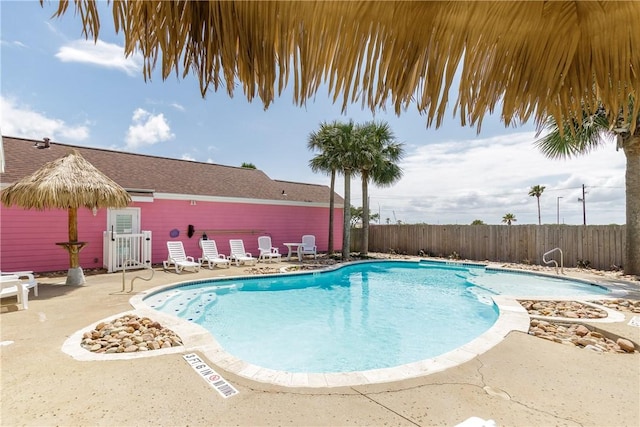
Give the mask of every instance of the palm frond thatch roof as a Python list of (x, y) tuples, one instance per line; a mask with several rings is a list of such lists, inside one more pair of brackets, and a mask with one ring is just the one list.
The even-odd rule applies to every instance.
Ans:
[[(258, 96), (267, 107), (286, 85), (293, 83), (294, 101), (302, 105), (316, 93), (321, 83), (326, 83), (335, 102), (340, 99), (344, 107), (351, 102), (361, 102), (374, 110), (390, 105), (398, 113), (413, 103), (425, 115), (428, 124), (441, 124), (447, 105), (452, 103), (463, 124), (480, 125), (485, 114), (498, 108), (505, 123), (512, 124), (534, 118), (540, 125), (550, 114), (559, 122), (568, 117), (581, 117), (582, 110), (595, 108), (600, 101), (612, 116), (628, 113), (629, 98), (640, 95), (640, 1), (441, 1), (405, 2), (383, 1), (115, 1), (110, 3), (116, 31), (124, 32), (126, 55), (140, 51), (145, 58), (144, 77), (149, 78), (158, 62), (164, 79), (174, 72), (186, 76), (190, 71), (198, 77), (203, 97), (212, 86), (216, 91), (223, 83), (231, 96), (238, 81), (249, 101)], [(97, 39), (100, 27), (98, 2), (75, 0), (76, 14), (81, 17), (84, 33)], [(459, 99), (449, 101), (448, 94), (460, 65)], [(65, 14), (69, 1), (60, 0), (56, 15)], [(630, 122), (635, 125), (640, 105), (637, 101)]]
[(127, 207), (131, 199), (127, 191), (97, 169), (75, 150), (66, 156), (47, 163), (31, 175), (27, 176), (4, 189), (0, 196), (2, 203), (7, 206), (15, 205), (28, 209), (42, 210), (47, 209), (64, 209), (84, 207), (89, 209), (111, 207), (118, 208)]

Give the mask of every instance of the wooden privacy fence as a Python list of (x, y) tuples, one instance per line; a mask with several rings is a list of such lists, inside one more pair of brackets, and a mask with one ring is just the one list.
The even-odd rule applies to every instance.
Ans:
[[(369, 225), (369, 252), (389, 253), (393, 251), (410, 255), (419, 255), (422, 250), (425, 255), (443, 257), (458, 256), (462, 259), (501, 262), (526, 263), (543, 265), (543, 253), (556, 248), (562, 249), (565, 267), (574, 267), (582, 263), (586, 263), (593, 268), (604, 270), (623, 266), (625, 243), (625, 225), (572, 226), (567, 225), (431, 225), (417, 224), (419, 225)], [(351, 234), (351, 250), (359, 253), (363, 229), (353, 228)], [(558, 252), (546, 257), (560, 261)]]

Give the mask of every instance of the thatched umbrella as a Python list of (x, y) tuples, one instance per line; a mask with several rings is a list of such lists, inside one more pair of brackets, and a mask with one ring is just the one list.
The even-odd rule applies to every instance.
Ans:
[[(124, 32), (125, 54), (141, 53), (144, 59), (144, 78), (150, 78), (157, 63), (164, 78), (191, 72), (199, 79), (202, 95), (223, 85), (231, 95), (239, 82), (249, 101), (258, 96), (267, 107), (292, 78), (295, 102), (302, 104), (313, 97), (323, 81), (335, 99), (344, 104), (360, 100), (374, 110), (391, 105), (397, 113), (414, 104), (430, 124), (440, 125), (449, 106), (460, 112), (461, 122), (479, 125), (487, 112), (499, 109), (507, 125), (532, 118), (543, 124), (550, 115), (560, 124), (565, 118), (582, 117), (582, 111), (602, 104), (613, 118), (629, 109), (629, 97), (640, 97), (640, 1), (222, 1), (145, 1), (110, 2), (115, 30)], [(98, 39), (102, 2), (75, 0), (75, 16), (81, 17), (84, 34)], [(461, 72), (457, 101), (448, 98), (458, 68)], [(55, 16), (65, 14), (70, 1), (59, 0)], [(634, 128), (640, 109), (640, 102), (635, 103), (630, 123)]]
[(89, 209), (110, 207), (117, 208), (127, 207), (132, 199), (126, 190), (101, 172), (74, 150), (66, 156), (46, 164), (31, 175), (24, 178), (3, 190), (0, 197), (3, 204), (9, 207), (14, 205), (29, 209), (43, 210), (48, 209), (68, 209), (69, 242), (56, 243), (68, 250), (70, 258), (70, 266), (66, 283), (74, 285), (84, 284), (84, 276), (79, 263), (79, 252), (86, 243), (78, 241), (77, 214), (77, 208), (84, 207)]

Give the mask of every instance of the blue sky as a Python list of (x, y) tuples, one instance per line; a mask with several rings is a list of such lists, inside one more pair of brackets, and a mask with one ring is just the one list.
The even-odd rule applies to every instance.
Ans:
[[(392, 222), (446, 224), (467, 224), (476, 219), (498, 225), (505, 213), (514, 213), (518, 224), (538, 223), (536, 199), (527, 195), (533, 185), (544, 185), (546, 189), (541, 198), (542, 223), (557, 223), (558, 217), (561, 223), (582, 225), (582, 184), (586, 186), (587, 224), (625, 223), (624, 182), (625, 156), (611, 141), (589, 155), (567, 160), (545, 159), (534, 146), (536, 128), (532, 122), (518, 127), (507, 127), (496, 117), (486, 116), (479, 134), (475, 128), (461, 127), (459, 118), (450, 112), (441, 128), (427, 128), (426, 118), (418, 113), (413, 105), (398, 117), (391, 111), (374, 113), (353, 104), (343, 113), (340, 105), (333, 105), (325, 87), (304, 107), (294, 105), (291, 91), (286, 90), (266, 111), (259, 99), (249, 103), (241, 89), (236, 90), (233, 98), (228, 96), (225, 88), (201, 98), (197, 79), (190, 74), (184, 79), (173, 74), (165, 82), (157, 71), (147, 83), (143, 80), (140, 57), (123, 57), (123, 36), (114, 33), (110, 12), (104, 9), (99, 42), (86, 41), (82, 35), (80, 18), (74, 16), (72, 6), (64, 17), (51, 19), (58, 1), (46, 2), (42, 8), (37, 1), (1, 1), (1, 57), (0, 128), (3, 135), (38, 139), (48, 137), (57, 142), (234, 166), (247, 162), (253, 163), (273, 179), (329, 185), (329, 176), (313, 173), (307, 165), (313, 154), (306, 147), (307, 138), (323, 121), (350, 120), (360, 123), (371, 120), (386, 121), (405, 148), (402, 180), (390, 188), (369, 187), (371, 211)], [(361, 206), (360, 180), (352, 180), (352, 205)], [(340, 178), (336, 190), (343, 196), (343, 182)]]

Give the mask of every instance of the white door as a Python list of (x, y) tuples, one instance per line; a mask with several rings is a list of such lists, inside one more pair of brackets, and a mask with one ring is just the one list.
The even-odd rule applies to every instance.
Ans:
[(125, 264), (130, 266), (142, 263), (144, 246), (140, 228), (140, 208), (126, 208), (122, 209), (110, 209), (108, 215), (107, 230), (105, 234), (105, 261), (109, 272), (122, 269)]
[(141, 232), (140, 227), (140, 208), (125, 208), (123, 209), (110, 209), (108, 217), (107, 231), (122, 234), (138, 234)]

